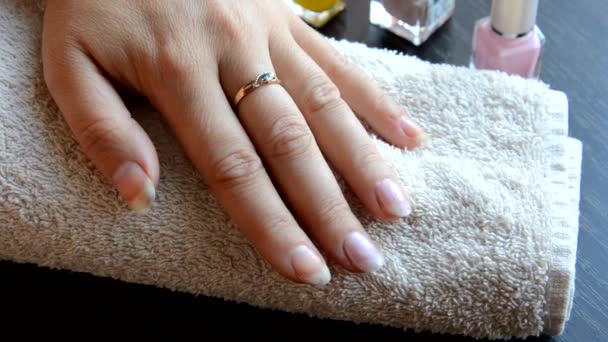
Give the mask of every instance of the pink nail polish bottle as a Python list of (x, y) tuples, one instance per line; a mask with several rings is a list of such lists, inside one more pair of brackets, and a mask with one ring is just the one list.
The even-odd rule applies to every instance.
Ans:
[(472, 64), (477, 69), (497, 70), (527, 78), (538, 79), (541, 69), (541, 61), (544, 42), (544, 36), (536, 24), (536, 18), (538, 7), (538, 0), (493, 0), (490, 17), (483, 18), (477, 21), (474, 29)]

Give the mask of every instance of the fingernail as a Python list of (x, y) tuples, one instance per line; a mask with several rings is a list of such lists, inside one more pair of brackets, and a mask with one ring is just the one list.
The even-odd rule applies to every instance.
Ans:
[(429, 138), (428, 134), (424, 133), (420, 133), (415, 139), (416, 143), (420, 146), (424, 146), (428, 144)]
[(392, 180), (387, 178), (378, 183), (376, 190), (376, 195), (380, 205), (386, 213), (394, 216), (403, 217), (409, 216), (412, 211), (411, 205), (405, 196), (404, 192), (398, 184)]
[(304, 245), (302, 245), (295, 248), (291, 253), (291, 263), (297, 278), (306, 283), (319, 286), (326, 285), (331, 279), (331, 275), (327, 266), (321, 258), (308, 247)]
[(404, 116), (401, 116), (400, 121), (399, 123), (401, 128), (404, 133), (408, 138), (416, 140), (418, 143), (419, 136), (424, 135), (426, 135), (423, 131), (421, 127), (415, 123), (410, 119)]
[(138, 212), (142, 212), (149, 208), (155, 199), (155, 187), (153, 182), (137, 163), (129, 161), (120, 166), (114, 173), (112, 178), (114, 185), (128, 205), (130, 209)]
[(362, 234), (358, 232), (353, 232), (348, 235), (344, 242), (344, 249), (345, 253), (353, 265), (363, 272), (372, 272), (381, 268), (384, 263), (384, 258), (371, 241)]

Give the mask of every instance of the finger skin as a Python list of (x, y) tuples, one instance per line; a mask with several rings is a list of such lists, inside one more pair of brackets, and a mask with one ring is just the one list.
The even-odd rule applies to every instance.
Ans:
[(109, 179), (118, 190), (125, 201), (132, 209), (139, 211), (147, 209), (155, 199), (155, 187), (159, 179), (159, 164), (155, 148), (146, 133), (136, 121), (132, 119), (130, 114), (119, 95), (93, 62), (81, 49), (69, 44), (55, 44), (52, 31), (45, 26), (43, 45), (44, 73), (45, 80), (51, 93), (75, 137), (84, 152), (94, 163), (103, 175)]
[[(296, 221), (274, 187), (261, 159), (243, 128), (231, 108), (213, 70), (193, 70), (189, 78), (182, 79), (163, 90), (156, 99), (188, 155), (205, 178), (223, 206), (243, 233), (260, 253), (278, 272), (292, 281), (317, 285), (323, 285), (330, 281), (330, 272), (322, 256)], [(213, 65), (212, 60), (202, 65)]]
[(344, 99), (359, 117), (369, 123), (371, 127), (390, 143), (400, 147), (412, 149), (424, 144), (428, 138), (427, 133), (406, 114), (405, 110), (401, 107), (376, 84), (372, 78), (352, 64), (323, 37), (318, 33), (300, 20), (291, 20), (291, 31), (293, 36), (302, 49), (320, 66), (340, 90)]
[(342, 98), (339, 89), (316, 63), (294, 42), (287, 48), (276, 47), (272, 49), (277, 70), (285, 75), (284, 87), (291, 93), (315, 135), (325, 155), (347, 181), (364, 204), (378, 219), (393, 220), (410, 215), (412, 203), (394, 170), (385, 162), (362, 125)]

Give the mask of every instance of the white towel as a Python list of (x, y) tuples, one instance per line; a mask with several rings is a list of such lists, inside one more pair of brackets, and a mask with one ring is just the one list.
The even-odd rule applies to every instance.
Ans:
[(427, 147), (414, 151), (402, 151), (383, 142), (370, 132), (381, 153), (396, 168), (417, 205), (411, 217), (394, 224), (375, 222), (346, 187), (342, 187), (353, 209), (386, 256), (386, 266), (374, 274), (352, 274), (332, 264), (333, 280), (326, 288), (292, 284), (274, 272), (239, 232), (183, 154), (172, 134), (148, 104), (131, 101), (132, 113), (150, 135), (159, 153), (161, 173), (157, 202), (145, 216), (127, 210), (116, 193), (80, 151), (43, 82), (40, 57), (42, 10), (36, 1), (0, 0), (0, 258), (83, 272), (266, 307), (327, 318), (478, 337), (501, 338), (560, 333), (568, 317), (573, 295), (577, 241), (581, 143), (567, 137), (567, 96), (537, 82), (493, 72), (482, 72), (446, 65), (434, 65), (409, 57), (352, 43), (332, 41), (342, 53), (376, 79), (432, 136)]

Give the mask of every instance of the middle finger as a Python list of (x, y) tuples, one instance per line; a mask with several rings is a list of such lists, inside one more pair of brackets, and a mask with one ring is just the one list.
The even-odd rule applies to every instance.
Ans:
[[(329, 166), (322, 155), (313, 135), (294, 101), (284, 87), (277, 85), (266, 85), (250, 93), (238, 104), (237, 111), (242, 124), (267, 165), (272, 176), (294, 211), (294, 215), (302, 221), (318, 244), (343, 266), (351, 270), (362, 271), (374, 271), (383, 265), (383, 258), (352, 212)], [(256, 57), (243, 58), (223, 65), (232, 65), (226, 70), (221, 70), (223, 83), (227, 89), (228, 94), (235, 94), (242, 85), (264, 72), (272, 71), (272, 63), (268, 54), (260, 54)]]
[(278, 70), (286, 74), (285, 87), (294, 95), (294, 99), (316, 136), (322, 149), (328, 158), (345, 178), (365, 205), (378, 218), (392, 220), (411, 214), (411, 200), (403, 188), (398, 176), (380, 154), (361, 123), (343, 99), (338, 88), (315, 61), (287, 35), (273, 40), (271, 52)]

